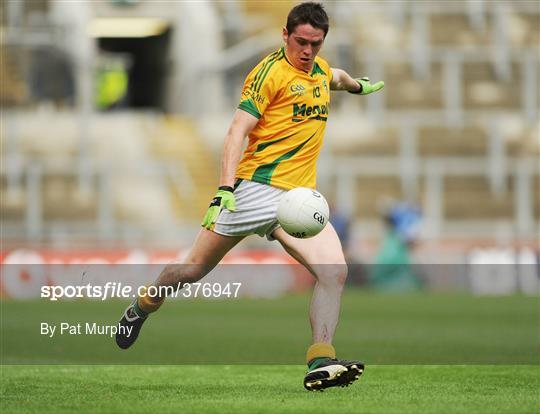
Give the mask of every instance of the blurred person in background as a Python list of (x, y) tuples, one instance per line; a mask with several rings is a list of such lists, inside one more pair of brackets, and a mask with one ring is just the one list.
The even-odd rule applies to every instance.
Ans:
[(334, 202), (330, 202), (330, 222), (334, 228), (338, 237), (341, 242), (343, 251), (348, 268), (347, 284), (362, 285), (367, 283), (367, 272), (365, 271), (365, 267), (360, 258), (355, 252), (351, 242), (351, 232), (352, 226), (351, 217), (341, 209)]
[(420, 209), (414, 204), (407, 202), (398, 202), (382, 208), (382, 217), (385, 223), (386, 231), (383, 241), (378, 251), (370, 280), (371, 285), (376, 289), (382, 291), (406, 292), (420, 289), (422, 285), (422, 280), (411, 263), (411, 252), (418, 240), (422, 215)]
[(128, 72), (121, 61), (110, 59), (104, 61), (103, 66), (99, 68), (96, 77), (96, 84), (95, 105), (101, 110), (109, 110), (121, 108), (126, 106), (129, 80)]
[(346, 258), (349, 256), (350, 240), (351, 221), (349, 216), (337, 207), (334, 203), (330, 203), (330, 210), (331, 214), (329, 219), (337, 234), (341, 242), (344, 254)]
[[(298, 187), (316, 188), (316, 162), (321, 149), (329, 110), (330, 90), (340, 90), (362, 95), (377, 91), (385, 85), (382, 81), (372, 85), (367, 78), (355, 79), (341, 69), (331, 68), (325, 60), (317, 56), (323, 44), (329, 28), (328, 17), (321, 4), (309, 2), (294, 7), (289, 14), (282, 35), (285, 45), (262, 60), (248, 75), (245, 81), (240, 103), (226, 135), (221, 164), (221, 176), (218, 190), (204, 218), (201, 229), (184, 263), (167, 265), (153, 285), (175, 287), (198, 281), (211, 271), (232, 248), (248, 235), (257, 234), (270, 240), (278, 240), (287, 252), (307, 268), (316, 279), (310, 311), (313, 342), (306, 354), (308, 371), (304, 379), (304, 387), (310, 391), (335, 386), (346, 386), (359, 378), (364, 368), (362, 362), (338, 360), (332, 342), (339, 315), (341, 296), (347, 273), (347, 267), (341, 243), (333, 226), (329, 222), (322, 232), (310, 239), (297, 239), (286, 233), (279, 225), (275, 214), (281, 197), (289, 190)], [(160, 307), (166, 297), (152, 297), (143, 294), (127, 308), (120, 322), (120, 326), (131, 327), (128, 334), (119, 333), (116, 339), (118, 346), (125, 349), (131, 346), (137, 338), (142, 325), (149, 315)], [(248, 145), (242, 157), (242, 146), (247, 136)]]

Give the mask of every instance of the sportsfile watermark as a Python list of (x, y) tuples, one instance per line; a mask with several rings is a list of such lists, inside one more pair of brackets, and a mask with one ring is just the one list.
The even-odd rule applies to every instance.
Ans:
[(189, 283), (179, 283), (175, 286), (139, 286), (135, 288), (133, 286), (124, 284), (121, 282), (108, 282), (103, 285), (93, 285), (89, 283), (85, 285), (49, 286), (41, 286), (40, 298), (56, 301), (62, 299), (84, 298), (105, 300), (110, 299), (131, 299), (140, 297), (161, 298), (176, 298), (180, 297), (187, 298), (238, 298), (242, 284), (241, 282), (223, 283), (216, 282), (212, 283), (203, 283), (199, 282)]
[(178, 280), (172, 280), (170, 285), (155, 286), (154, 282), (164, 269), (165, 265), (153, 264), (130, 265), (126, 264), (3, 264), (0, 287), (0, 293), (4, 298), (17, 299), (30, 299), (39, 298), (53, 302), (60, 302), (64, 300), (89, 299), (105, 301), (112, 299), (132, 300), (138, 296), (165, 297), (176, 299), (236, 299), (240, 297), (261, 298), (279, 297), (288, 293), (307, 289), (314, 281), (312, 275), (300, 265), (220, 265), (207, 274), (202, 280), (182, 282), (183, 273), (193, 272), (193, 267), (178, 266)]

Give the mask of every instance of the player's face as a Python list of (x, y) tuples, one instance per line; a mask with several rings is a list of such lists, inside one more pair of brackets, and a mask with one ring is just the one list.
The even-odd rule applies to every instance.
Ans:
[(286, 44), (286, 55), (290, 62), (297, 68), (309, 72), (313, 66), (315, 57), (316, 57), (323, 44), (325, 35), (323, 30), (315, 28), (309, 24), (303, 24), (297, 26), (292, 33), (288, 33), (287, 29), (283, 27), (283, 38)]

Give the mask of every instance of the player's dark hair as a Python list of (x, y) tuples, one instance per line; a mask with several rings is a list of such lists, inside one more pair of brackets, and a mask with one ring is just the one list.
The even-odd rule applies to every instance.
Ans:
[(309, 24), (315, 28), (323, 30), (325, 36), (327, 35), (329, 28), (329, 18), (322, 4), (313, 2), (305, 2), (294, 7), (288, 14), (286, 28), (288, 33), (290, 34), (294, 31), (296, 27), (302, 24)]

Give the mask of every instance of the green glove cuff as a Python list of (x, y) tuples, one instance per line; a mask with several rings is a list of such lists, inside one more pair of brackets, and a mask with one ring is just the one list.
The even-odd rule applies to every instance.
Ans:
[(372, 85), (368, 77), (364, 77), (362, 78), (357, 78), (355, 79), (361, 87), (360, 90), (356, 91), (348, 91), (349, 93), (362, 95), (366, 95), (377, 91), (383, 88), (384, 86), (384, 82), (380, 81)]

